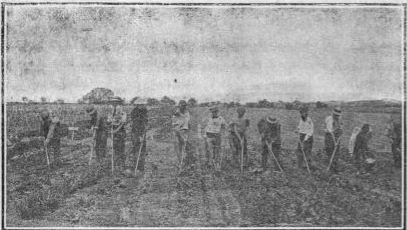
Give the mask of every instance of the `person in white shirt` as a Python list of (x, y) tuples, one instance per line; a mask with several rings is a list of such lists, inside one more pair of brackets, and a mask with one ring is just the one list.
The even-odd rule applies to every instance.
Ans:
[(352, 134), (349, 141), (348, 150), (350, 155), (352, 156), (354, 152), (354, 150), (356, 138), (359, 133), (361, 129), (360, 127), (355, 127), (353, 130)]
[(303, 105), (300, 109), (300, 114), (301, 116), (297, 131), (299, 134), (299, 141), (297, 151), (297, 163), (299, 168), (301, 169), (305, 167), (304, 162), (304, 153), (306, 158), (308, 165), (311, 169), (312, 164), (311, 163), (313, 140), (313, 135), (314, 127), (312, 119), (309, 117), (308, 112), (308, 107), (304, 106)]
[(225, 133), (227, 124), (223, 117), (219, 116), (218, 112), (219, 112), (217, 107), (210, 107), (211, 116), (207, 118), (203, 123), (207, 125), (204, 128), (204, 132), (206, 150), (207, 164), (212, 167), (215, 167), (216, 163), (220, 163), (220, 152), (222, 140), (222, 133)]
[(331, 116), (328, 116), (325, 120), (326, 125), (325, 136), (325, 150), (327, 155), (328, 163), (328, 165), (332, 155), (333, 153), (334, 155), (335, 145), (336, 147), (337, 145), (336, 150), (334, 157), (332, 161), (332, 164), (330, 169), (335, 173), (337, 172), (337, 160), (339, 156), (338, 155), (340, 147), (340, 141), (339, 139), (343, 132), (342, 127), (343, 125), (341, 119), (340, 119), (342, 111), (339, 107), (335, 107)]
[[(181, 100), (179, 103), (179, 107), (174, 114), (172, 118), (172, 124), (175, 138), (174, 143), (174, 148), (177, 155), (178, 160), (179, 164), (182, 162), (184, 163), (182, 164), (186, 164), (185, 160), (186, 154), (186, 150), (188, 142), (189, 134), (190, 113), (187, 109), (187, 104), (185, 100)], [(181, 164), (180, 167), (184, 167)]]

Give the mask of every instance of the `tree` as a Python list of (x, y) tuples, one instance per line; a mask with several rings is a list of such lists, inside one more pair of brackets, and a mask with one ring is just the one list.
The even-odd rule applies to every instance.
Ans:
[(164, 104), (175, 105), (176, 103), (176, 102), (167, 96), (165, 96), (159, 101)]
[(82, 98), (84, 102), (92, 103), (96, 104), (100, 104), (108, 102), (109, 98), (114, 96), (114, 94), (112, 90), (105, 88), (97, 88), (93, 89), (87, 94)]
[(41, 103), (47, 103), (47, 98), (45, 97), (41, 97), (40, 99)]
[(147, 105), (151, 106), (158, 105), (159, 104), (159, 100), (158, 100), (154, 98), (148, 98), (147, 101)]
[(250, 108), (254, 108), (257, 107), (257, 103), (253, 102), (248, 102), (247, 104), (246, 102), (246, 107)]
[(187, 106), (194, 107), (197, 105), (197, 100), (194, 98), (190, 98), (187, 103), (189, 105)]

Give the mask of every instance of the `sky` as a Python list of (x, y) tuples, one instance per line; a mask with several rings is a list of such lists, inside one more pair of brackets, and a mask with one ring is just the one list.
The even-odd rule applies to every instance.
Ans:
[(94, 88), (99, 87), (110, 88), (116, 95), (129, 99), (136, 96), (161, 98), (165, 95), (177, 99), (195, 98), (199, 101), (236, 101), (245, 102), (266, 99), (272, 101), (300, 101), (363, 100), (388, 98), (401, 100), (402, 66), (402, 8), (352, 7), (225, 7), (123, 6), (95, 7), (83, 6), (6, 6), (6, 29), (6, 100), (20, 101), (23, 96), (36, 100), (43, 96), (51, 100), (61, 98), (73, 103)]

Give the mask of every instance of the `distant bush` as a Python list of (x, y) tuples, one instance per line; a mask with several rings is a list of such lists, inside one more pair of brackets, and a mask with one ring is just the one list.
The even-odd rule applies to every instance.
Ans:
[(316, 108), (327, 108), (328, 106), (328, 105), (319, 101), (317, 101), (316, 104)]

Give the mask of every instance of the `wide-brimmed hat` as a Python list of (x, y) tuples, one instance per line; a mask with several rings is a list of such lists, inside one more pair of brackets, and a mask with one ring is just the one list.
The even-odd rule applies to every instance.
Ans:
[(47, 109), (45, 108), (40, 110), (40, 115), (42, 118), (46, 118), (50, 116), (50, 111)]
[(212, 112), (217, 111), (219, 111), (219, 110), (217, 106), (213, 106), (208, 109)]
[(266, 116), (266, 121), (271, 124), (273, 124), (277, 123), (277, 119), (273, 117), (269, 116), (267, 118)]
[(333, 110), (333, 114), (336, 115), (340, 116), (342, 113), (341, 108), (339, 107), (335, 107)]
[(96, 111), (95, 107), (93, 106), (95, 105), (87, 105), (85, 109), (86, 113), (90, 115), (95, 113)]

